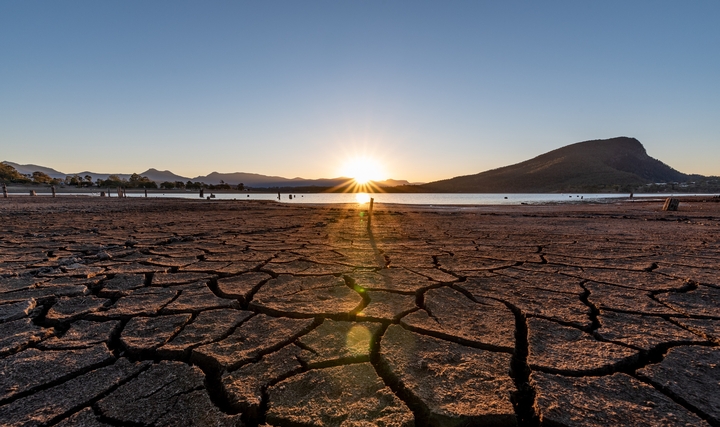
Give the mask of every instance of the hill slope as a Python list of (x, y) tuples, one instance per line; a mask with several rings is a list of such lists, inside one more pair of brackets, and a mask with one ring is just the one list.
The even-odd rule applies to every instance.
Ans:
[(162, 171), (152, 168), (138, 175), (146, 177), (153, 181), (157, 182), (159, 184), (166, 181), (171, 182), (180, 181), (185, 182), (189, 180), (189, 178), (185, 177), (175, 174), (168, 170)]
[(20, 174), (26, 175), (30, 175), (34, 172), (38, 171), (46, 174), (52, 178), (64, 179), (66, 176), (65, 174), (54, 169), (33, 164), (23, 165), (8, 161), (3, 161), (2, 163), (9, 165), (16, 169)]
[(507, 192), (525, 193), (589, 191), (599, 191), (622, 188), (629, 188), (648, 183), (657, 182), (685, 181), (688, 176), (647, 155), (645, 148), (636, 138), (618, 137), (610, 139), (580, 142), (557, 149), (520, 163), (472, 175), (462, 176), (430, 183), (423, 186), (424, 190), (438, 192), (466, 192), (489, 193)]

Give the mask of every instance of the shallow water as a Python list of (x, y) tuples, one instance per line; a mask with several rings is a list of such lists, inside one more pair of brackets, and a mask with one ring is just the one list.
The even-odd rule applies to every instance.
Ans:
[[(321, 204), (344, 203), (365, 203), (372, 197), (375, 203), (421, 205), (509, 205), (593, 201), (629, 200), (629, 194), (589, 194), (585, 193), (547, 194), (499, 194), (455, 193), (449, 194), (427, 193), (404, 194), (392, 193), (376, 193), (372, 194), (358, 193), (328, 193), (294, 194), (282, 193), (280, 201), (284, 203), (304, 203)], [(215, 200), (278, 200), (277, 194), (246, 193), (213, 193), (206, 190), (205, 197), (213, 195)], [(149, 192), (147, 198), (177, 198), (200, 199), (198, 192)], [(653, 194), (634, 194), (635, 197), (663, 198), (675, 195), (688, 196), (693, 196), (702, 194)], [(75, 196), (90, 196), (98, 197), (101, 192), (58, 193), (58, 197)], [(127, 191), (127, 197), (145, 197), (144, 191)], [(50, 196), (49, 192), (38, 192), (38, 196)], [(28, 195), (25, 193), (17, 193), (10, 196)], [(117, 193), (111, 192), (110, 197), (115, 198)]]

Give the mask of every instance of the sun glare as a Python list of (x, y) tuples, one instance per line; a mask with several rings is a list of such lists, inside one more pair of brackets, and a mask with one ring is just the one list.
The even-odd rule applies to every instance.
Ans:
[(356, 193), (355, 195), (356, 201), (360, 204), (364, 204), (369, 202), (370, 200), (370, 195), (367, 193)]
[(373, 159), (366, 157), (355, 157), (346, 162), (342, 169), (342, 175), (354, 179), (357, 184), (365, 184), (371, 181), (385, 180), (384, 172), (379, 162)]

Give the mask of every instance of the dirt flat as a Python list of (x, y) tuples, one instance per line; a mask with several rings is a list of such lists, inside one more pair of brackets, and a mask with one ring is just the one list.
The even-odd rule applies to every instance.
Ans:
[(0, 421), (3, 425), (270, 426), (447, 426), (720, 425), (720, 311), (720, 198), (683, 198), (678, 212), (661, 212), (662, 200), (510, 206), (428, 206), (376, 205), (369, 228), (366, 205), (289, 205), (276, 202), (82, 197), (78, 196), (0, 198)]

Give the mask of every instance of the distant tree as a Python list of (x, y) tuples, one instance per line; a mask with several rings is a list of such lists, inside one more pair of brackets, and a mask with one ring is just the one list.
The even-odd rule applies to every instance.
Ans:
[(40, 184), (48, 184), (53, 180), (50, 176), (43, 172), (39, 171), (36, 171), (32, 173), (32, 179), (33, 183)]
[(9, 183), (27, 183), (31, 181), (21, 174), (13, 167), (4, 163), (0, 163), (0, 182)]
[(160, 184), (160, 188), (165, 189), (172, 189), (176, 187), (175, 183), (166, 181)]
[(126, 187), (133, 188), (158, 188), (157, 184), (153, 181), (152, 181), (147, 177), (140, 176), (139, 174), (133, 173), (130, 177)]
[(65, 180), (64, 181), (66, 185), (72, 185), (77, 186), (81, 185), (81, 179), (78, 175), (75, 175), (71, 176), (66, 176)]
[(195, 182), (187, 181), (189, 182), (185, 185), (187, 189), (198, 190), (202, 188), (205, 188), (206, 186), (204, 183), (200, 182)]
[(115, 188), (120, 187), (124, 185), (124, 183), (120, 178), (118, 175), (110, 175), (107, 179), (102, 181), (101, 186), (104, 187)]
[(184, 189), (186, 185), (181, 181), (176, 181), (174, 184), (175, 188), (182, 189)]
[(92, 186), (92, 177), (89, 175), (85, 175), (84, 178), (84, 186)]
[(221, 183), (216, 185), (211, 184), (206, 187), (212, 190), (230, 190), (231, 188), (231, 186), (221, 181)]
[(244, 183), (241, 183), (237, 185), (237, 190), (242, 191), (244, 190)]

